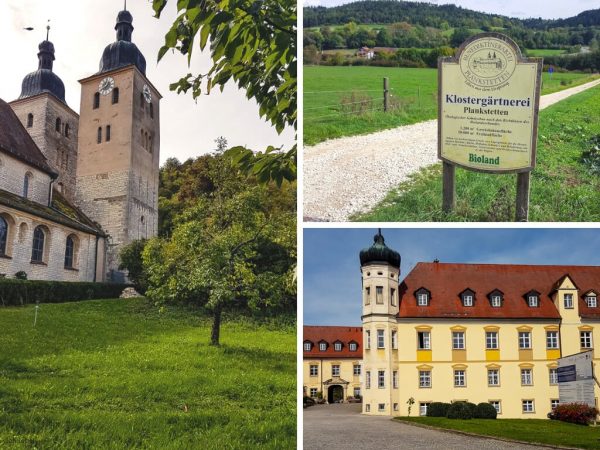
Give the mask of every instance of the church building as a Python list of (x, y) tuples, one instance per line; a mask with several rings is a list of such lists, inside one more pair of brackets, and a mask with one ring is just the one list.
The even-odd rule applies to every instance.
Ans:
[[(431, 402), (469, 401), (475, 403), (490, 402), (502, 418), (544, 418), (559, 402), (557, 358), (592, 351), (594, 367), (598, 360), (594, 343), (600, 339), (600, 309), (597, 302), (600, 289), (600, 266), (484, 264), (464, 264), (420, 261), (402, 280), (400, 254), (386, 245), (381, 231), (375, 235), (373, 245), (360, 251), (361, 293), (363, 336), (361, 379), (362, 413), (374, 415), (408, 415), (409, 399), (414, 401), (413, 413), (425, 415)], [(595, 385), (596, 405), (600, 389)], [(310, 377), (305, 374), (305, 386), (310, 384)], [(305, 351), (305, 366), (311, 364)]]
[(159, 104), (161, 95), (146, 76), (146, 60), (132, 40), (133, 18), (129, 10), (118, 12), (115, 28), (116, 40), (104, 49), (97, 72), (80, 80), (81, 98), (78, 115), (65, 101), (65, 84), (53, 70), (55, 51), (54, 44), (47, 39), (39, 45), (37, 70), (24, 77), (20, 97), (8, 103), (0, 99), (0, 276), (11, 277), (22, 271), (31, 279), (70, 281), (126, 281), (126, 274), (118, 269), (120, 250), (131, 241), (156, 236), (158, 229), (158, 191), (160, 140)]

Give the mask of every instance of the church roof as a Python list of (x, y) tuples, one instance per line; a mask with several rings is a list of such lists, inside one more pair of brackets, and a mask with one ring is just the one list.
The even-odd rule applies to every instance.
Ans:
[[(433, 263), (420, 263), (416, 265), (399, 286), (400, 302), (399, 318), (444, 318), (467, 319), (547, 319), (560, 320), (560, 314), (551, 297), (555, 292), (557, 282), (567, 275), (578, 286), (580, 297), (578, 301), (579, 313), (582, 318), (600, 318), (600, 308), (588, 308), (583, 295), (592, 290), (600, 292), (600, 267), (594, 266), (480, 264)], [(414, 293), (423, 287), (430, 292), (429, 306), (418, 306)], [(464, 306), (459, 295), (468, 288), (476, 294), (473, 306)], [(487, 295), (498, 289), (503, 295), (501, 307), (492, 307)], [(526, 294), (531, 291), (538, 291), (540, 295), (538, 307), (529, 307), (526, 300)]]
[(10, 106), (0, 98), (0, 151), (3, 151), (24, 162), (56, 178), (57, 174), (48, 164), (45, 157), (39, 149), (14, 112)]
[(53, 95), (66, 105), (65, 96), (65, 86), (61, 79), (52, 71), (55, 51), (52, 42), (46, 40), (39, 44), (39, 54), (38, 52), (39, 65), (37, 70), (25, 76), (22, 82), (22, 90), (19, 99), (31, 97), (43, 93), (49, 93)]
[(9, 192), (4, 190), (0, 189), (0, 205), (26, 212), (38, 217), (75, 229), (88, 233), (100, 236), (106, 236), (100, 227), (92, 221), (76, 207), (72, 205), (55, 189), (53, 191), (53, 198), (51, 206), (46, 206)]
[[(303, 342), (310, 341), (312, 345), (311, 351), (304, 351), (304, 358), (362, 358), (363, 332), (363, 327), (333, 326), (314, 326), (306, 325), (303, 327), (304, 333)], [(327, 344), (326, 351), (319, 351), (319, 343), (324, 340)], [(343, 344), (341, 351), (335, 351), (334, 344), (337, 340)], [(349, 346), (350, 341), (351, 342), (357, 343), (357, 351), (350, 351)]]
[(134, 65), (139, 69), (142, 74), (146, 75), (146, 61), (144, 56), (135, 44), (131, 40), (132, 33), (134, 28), (132, 24), (133, 18), (129, 11), (125, 10), (118, 13), (115, 28), (117, 35), (117, 40), (109, 45), (104, 49), (99, 68), (99, 74), (130, 65)]

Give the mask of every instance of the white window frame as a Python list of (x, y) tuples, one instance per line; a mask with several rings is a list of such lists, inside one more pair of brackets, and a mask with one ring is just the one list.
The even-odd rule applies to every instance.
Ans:
[(396, 389), (398, 388), (398, 371), (396, 370), (395, 369), (392, 373), (392, 380), (393, 388)]
[(397, 331), (398, 330), (392, 330), (391, 333), (391, 337), (392, 349), (396, 349), (398, 348)]
[(339, 364), (333, 364), (331, 367), (332, 378), (333, 377), (339, 377), (341, 368)]
[(371, 335), (370, 330), (366, 330), (366, 349), (370, 349), (370, 339)]
[(528, 306), (531, 307), (538, 307), (538, 296), (536, 295), (529, 295), (528, 298)]
[(353, 394), (355, 398), (359, 396), (363, 396), (361, 394), (361, 388), (355, 386), (353, 389)]
[(592, 331), (580, 331), (580, 342), (581, 348), (589, 349), (593, 348), (593, 342)]
[(319, 343), (319, 350), (322, 351), (322, 352), (327, 350), (327, 343), (323, 342)]
[(533, 369), (529, 368), (522, 368), (521, 371), (521, 385), (524, 386), (532, 386), (533, 384)]
[(360, 376), (361, 374), (361, 365), (359, 364), (354, 364), (353, 367), (353, 375), (356, 376)]
[(498, 332), (496, 331), (486, 331), (486, 350), (495, 350), (499, 349), (499, 345)]
[(463, 331), (453, 331), (452, 334), (452, 349), (455, 350), (464, 350), (465, 348), (465, 332)]
[(554, 410), (560, 403), (559, 399), (552, 399), (550, 400), (551, 410)]
[(499, 386), (500, 384), (500, 370), (498, 369), (488, 369), (488, 386)]
[(432, 375), (431, 370), (419, 370), (419, 388), (431, 388), (432, 384)]
[(378, 412), (385, 412), (385, 403), (378, 403)]
[(494, 307), (501, 307), (501, 296), (499, 295), (494, 295), (492, 296), (491, 297), (491, 306)]
[(473, 305), (473, 295), (463, 295), (463, 306), (468, 307), (472, 307)]
[(567, 309), (573, 309), (574, 307), (573, 298), (573, 294), (564, 294), (564, 308)]
[(357, 344), (353, 342), (349, 344), (349, 350), (352, 351), (356, 351), (357, 349)]
[[(417, 334), (417, 346), (418, 350), (431, 350), (431, 335), (430, 331), (418, 331)], [(422, 334), (422, 338), (421, 340), (421, 336)]]
[(334, 350), (337, 351), (341, 351), (342, 349), (342, 343), (338, 342), (334, 343)]
[(378, 388), (381, 389), (385, 389), (385, 370), (378, 370)]
[(318, 376), (318, 365), (311, 364), (309, 367), (309, 373), (311, 377), (316, 376)]
[(427, 415), (427, 411), (430, 404), (429, 402), (420, 402), (419, 405), (419, 416), (425, 416)]
[(501, 401), (499, 400), (492, 400), (488, 402), (496, 409), (497, 414), (501, 414), (502, 409), (501, 406)]
[(384, 349), (385, 347), (385, 330), (381, 329), (377, 329), (377, 348), (380, 349)]
[(549, 368), (549, 384), (552, 385), (557, 385), (558, 383), (558, 369), (556, 368)]
[(535, 405), (534, 400), (530, 399), (532, 400), (522, 400), (522, 412), (526, 414), (535, 413)]
[(421, 293), (417, 295), (417, 302), (418, 306), (428, 306), (428, 294), (426, 293)]
[(312, 347), (312, 344), (310, 342), (306, 342), (305, 344), (304, 342), (304, 351), (311, 351)]
[(546, 348), (549, 349), (560, 349), (559, 332), (557, 331), (547, 331), (546, 334)]
[(527, 331), (523, 331), (525, 332), (520, 332), (518, 333), (519, 345), (519, 349), (522, 350), (528, 350), (532, 349), (531, 338), (531, 332)]
[(365, 378), (365, 387), (366, 389), (370, 389), (371, 387), (371, 373), (370, 371), (366, 371)]
[(588, 307), (592, 308), (596, 308), (597, 306), (597, 296), (595, 295), (589, 295), (587, 296), (586, 297), (586, 303)]
[(454, 387), (466, 387), (466, 370), (462, 369), (456, 369), (458, 370), (454, 370)]

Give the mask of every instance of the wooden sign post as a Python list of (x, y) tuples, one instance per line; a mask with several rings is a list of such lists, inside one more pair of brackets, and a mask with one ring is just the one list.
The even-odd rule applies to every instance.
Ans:
[(483, 33), (468, 39), (459, 48), (454, 57), (443, 57), (438, 60), (438, 156), (443, 162), (443, 211), (448, 212), (453, 210), (455, 202), (455, 166), (487, 173), (517, 173), (516, 221), (528, 221), (529, 187), (530, 172), (535, 168), (540, 88), (541, 84), (542, 58), (524, 58), (515, 42), (508, 37), (498, 33)]

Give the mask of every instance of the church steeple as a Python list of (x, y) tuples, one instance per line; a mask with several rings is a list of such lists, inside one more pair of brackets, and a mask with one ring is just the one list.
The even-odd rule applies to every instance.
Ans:
[(115, 26), (115, 30), (117, 31), (117, 41), (124, 41), (131, 42), (132, 34), (134, 28), (132, 24), (133, 18), (130, 12), (126, 8), (126, 1), (125, 3), (125, 9), (119, 12), (117, 18), (117, 22)]
[(116, 32), (116, 42), (108, 45), (104, 50), (100, 64), (99, 74), (130, 65), (135, 65), (145, 76), (146, 65), (146, 61), (143, 55), (134, 43), (132, 43), (133, 24), (133, 16), (126, 8), (126, 1), (125, 4), (125, 9), (119, 12), (117, 16), (115, 28)]

